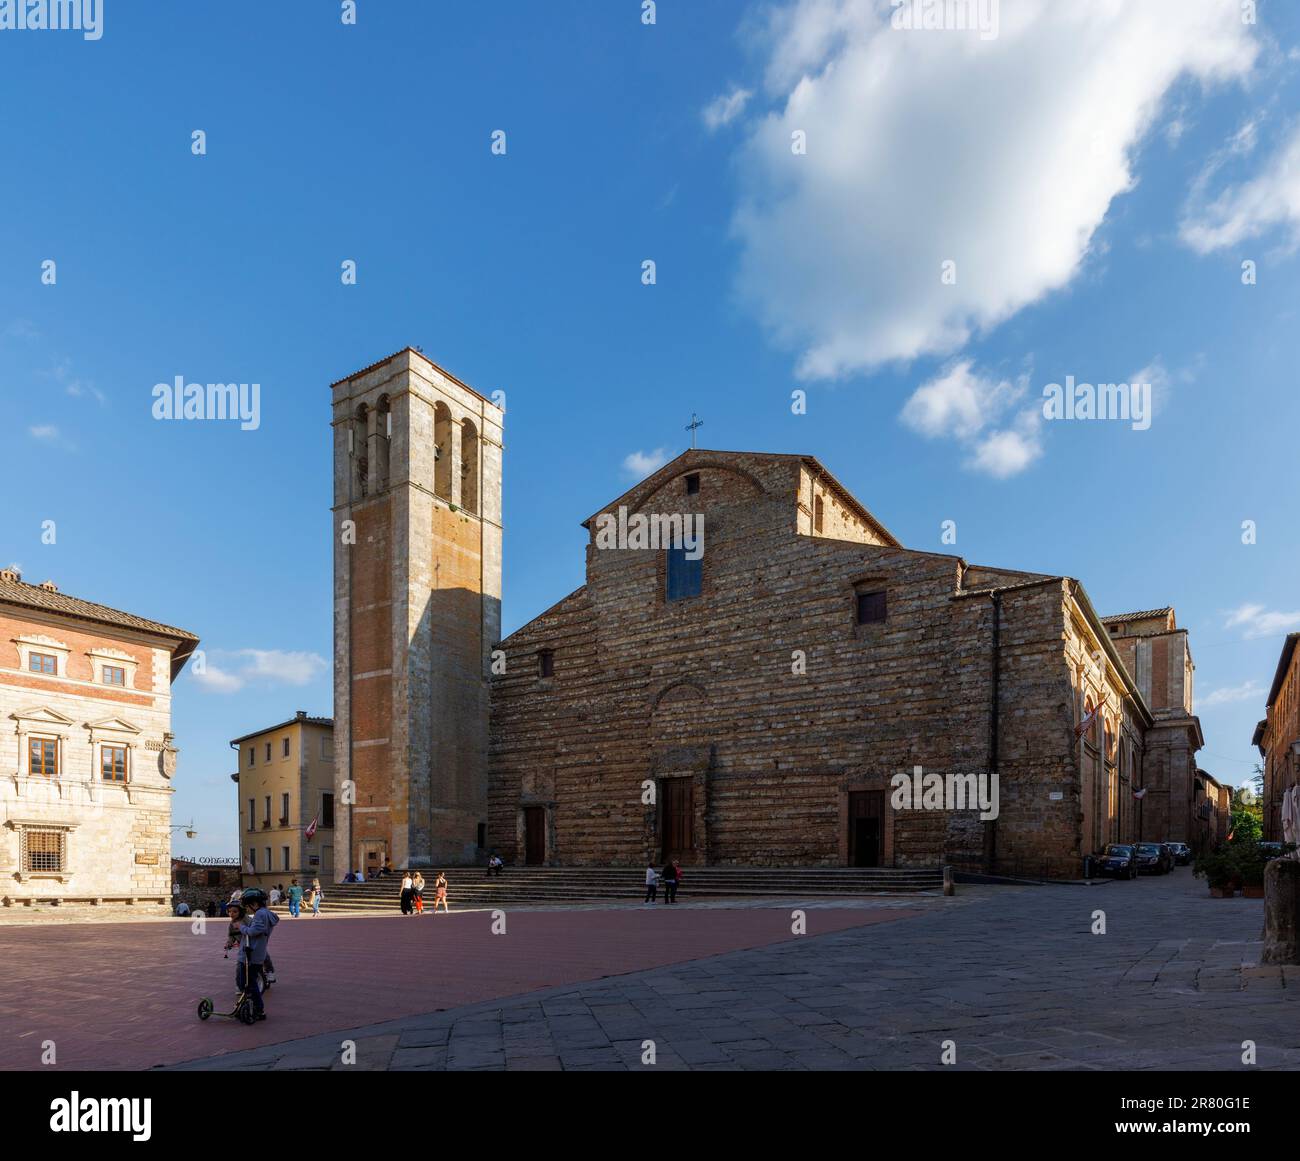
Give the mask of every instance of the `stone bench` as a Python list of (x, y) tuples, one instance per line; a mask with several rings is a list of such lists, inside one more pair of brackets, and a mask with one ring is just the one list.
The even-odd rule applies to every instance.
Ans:
[(170, 908), (170, 899), (166, 896), (102, 895), (84, 895), (79, 894), (31, 897), (20, 897), (6, 896), (0, 899), (0, 904), (6, 907), (21, 906), (25, 907), (42, 906), (54, 907), (77, 904), (99, 906), (105, 904), (122, 904), (131, 905), (146, 904), (162, 906)]

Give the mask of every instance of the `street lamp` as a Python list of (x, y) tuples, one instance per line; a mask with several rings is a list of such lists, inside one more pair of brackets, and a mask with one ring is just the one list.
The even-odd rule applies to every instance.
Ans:
[(194, 828), (193, 820), (189, 824), (175, 825), (170, 827), (171, 831), (183, 830), (187, 839), (194, 839), (198, 833)]

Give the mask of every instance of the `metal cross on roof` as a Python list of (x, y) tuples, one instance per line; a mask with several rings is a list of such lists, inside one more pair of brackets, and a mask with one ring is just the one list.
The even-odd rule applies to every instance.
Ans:
[(692, 449), (696, 449), (696, 430), (703, 425), (703, 421), (699, 420), (694, 412), (692, 414), (692, 422), (687, 425), (685, 429), (691, 432), (692, 442)]

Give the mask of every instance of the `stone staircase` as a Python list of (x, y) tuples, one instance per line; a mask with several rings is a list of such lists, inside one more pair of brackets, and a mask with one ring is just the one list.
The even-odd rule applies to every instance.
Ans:
[[(734, 899), (872, 896), (942, 891), (941, 868), (805, 868), (685, 867), (678, 901)], [(557, 905), (611, 901), (637, 902), (644, 898), (644, 868), (592, 867), (508, 867), (501, 876), (486, 877), (485, 868), (447, 868), (449, 905), (453, 911), (510, 906)], [(400, 874), (360, 884), (336, 884), (326, 888), (322, 913), (357, 913), (390, 914), (399, 912)], [(434, 891), (431, 877), (426, 877), (425, 910), (432, 910)]]

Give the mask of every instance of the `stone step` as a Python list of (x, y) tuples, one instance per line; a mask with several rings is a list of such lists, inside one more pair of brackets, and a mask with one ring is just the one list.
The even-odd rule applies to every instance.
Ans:
[[(679, 899), (695, 899), (786, 897), (793, 895), (843, 897), (914, 893), (940, 890), (943, 876), (939, 868), (794, 868), (694, 867), (685, 869)], [(501, 876), (487, 877), (483, 868), (451, 868), (449, 900), (458, 909), (528, 904), (557, 905), (605, 901), (638, 901), (644, 897), (644, 868), (576, 867), (513, 867)], [(336, 884), (326, 892), (326, 910), (389, 913), (396, 909), (400, 893), (400, 876), (358, 884)], [(425, 909), (431, 911), (434, 892), (431, 881), (426, 880)]]

